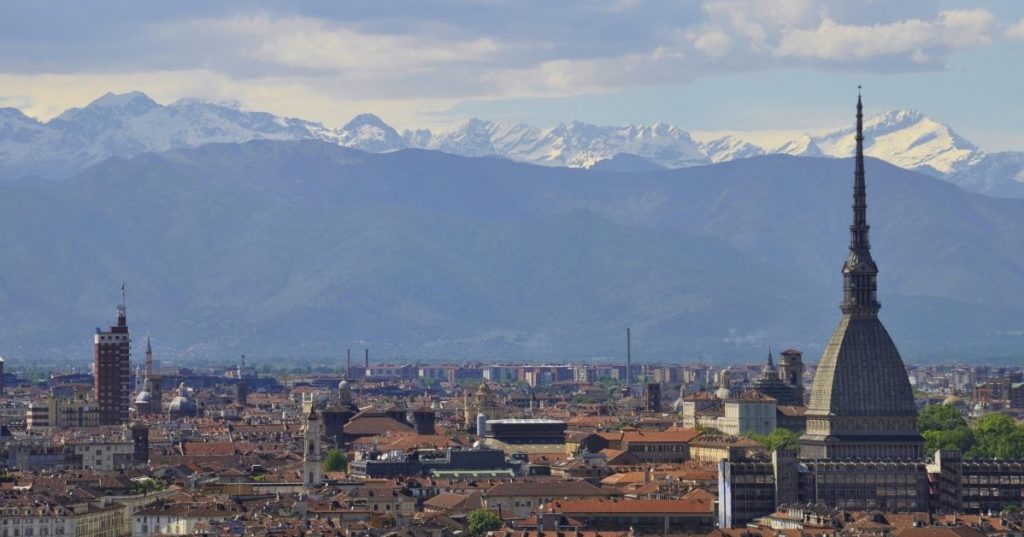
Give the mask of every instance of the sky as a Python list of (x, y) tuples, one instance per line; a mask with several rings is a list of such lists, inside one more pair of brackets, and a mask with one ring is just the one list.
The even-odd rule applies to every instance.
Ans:
[(691, 131), (816, 132), (847, 125), (858, 84), (863, 85), (867, 112), (909, 108), (923, 111), (988, 151), (1024, 150), (1024, 1), (852, 0), (535, 1), (531, 0), (288, 1), (62, 2), (0, 0), (0, 103), (44, 120), (110, 92), (141, 90), (163, 104), (185, 97), (241, 103), (244, 108), (315, 120), (335, 128), (361, 112), (372, 112), (398, 128), (442, 127), (468, 117), (529, 122), (542, 127), (573, 120), (604, 124), (669, 122)]

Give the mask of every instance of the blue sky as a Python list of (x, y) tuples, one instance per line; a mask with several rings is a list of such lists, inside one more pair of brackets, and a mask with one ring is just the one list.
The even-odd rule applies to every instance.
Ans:
[(247, 108), (312, 119), (337, 127), (359, 112), (373, 112), (399, 128), (438, 127), (469, 116), (531, 122), (542, 127), (573, 119), (605, 124), (668, 121), (688, 130), (814, 131), (848, 124), (855, 85), (863, 83), (869, 112), (912, 107), (938, 119), (987, 150), (1024, 149), (1024, 1), (725, 0), (647, 2), (639, 0), (581, 1), (491, 1), (203, 2), (0, 2), (0, 106), (15, 106), (43, 120), (111, 91), (141, 90), (163, 103), (186, 97), (240, 102)]

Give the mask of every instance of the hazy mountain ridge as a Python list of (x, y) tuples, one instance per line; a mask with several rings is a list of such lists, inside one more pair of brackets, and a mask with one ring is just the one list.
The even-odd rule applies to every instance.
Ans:
[[(138, 91), (120, 95), (107, 94), (81, 109), (72, 109), (44, 124), (11, 109), (0, 109), (0, 177), (11, 179), (33, 175), (56, 178), (69, 176), (110, 156), (133, 157), (141, 153), (199, 146), (208, 143), (239, 143), (257, 139), (280, 140), (320, 140), (375, 153), (411, 148), (430, 149), (465, 156), (498, 156), (517, 161), (543, 165), (588, 168), (623, 154), (638, 157), (613, 164), (616, 171), (649, 171), (654, 166), (673, 169), (777, 153), (804, 156), (851, 157), (854, 145), (852, 125), (818, 136), (807, 134), (769, 149), (744, 140), (741, 132), (698, 142), (686, 131), (670, 124), (601, 126), (576, 121), (545, 129), (525, 124), (469, 119), (448, 130), (434, 132), (428, 129), (406, 130), (401, 133), (373, 114), (361, 114), (337, 130), (319, 123), (242, 110), (236, 105), (185, 99), (164, 107)], [(1006, 197), (1024, 197), (1024, 161), (1016, 152), (987, 154), (940, 122), (910, 109), (869, 116), (865, 121), (866, 155), (942, 178), (971, 191)]]
[[(67, 181), (0, 184), (0, 326), (4, 356), (62, 356), (87, 362), (91, 327), (111, 322), (121, 280), (129, 282), (129, 319), (137, 333), (150, 332), (165, 352), (209, 356), (331, 356), (364, 339), (383, 356), (414, 358), (577, 358), (618, 355), (623, 327), (633, 326), (638, 357), (668, 359), (759, 357), (768, 344), (801, 346), (813, 361), (837, 320), (841, 289), (839, 269), (846, 253), (852, 161), (766, 156), (686, 169), (633, 174), (526, 165), (502, 159), (465, 157), (414, 149), (374, 155), (319, 142), (255, 141), (242, 144), (219, 144), (106, 161)], [(883, 318), (907, 358), (1004, 356), (1019, 350), (1024, 298), (1014, 291), (1024, 286), (1024, 201), (994, 199), (969, 193), (931, 178), (869, 159), (868, 173), (873, 249), (879, 264)]]

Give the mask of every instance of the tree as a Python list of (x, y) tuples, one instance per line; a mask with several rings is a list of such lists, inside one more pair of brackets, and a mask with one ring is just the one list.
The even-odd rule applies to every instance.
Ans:
[(503, 523), (500, 517), (492, 511), (484, 509), (477, 509), (469, 513), (468, 518), (468, 530), (471, 535), (478, 536), (485, 534), (490, 531), (494, 531), (500, 528)]
[(769, 435), (762, 435), (754, 433), (747, 433), (748, 437), (766, 446), (769, 451), (782, 450), (799, 450), (799, 435), (794, 432), (784, 428), (777, 428)]
[(346, 455), (342, 452), (336, 449), (331, 449), (327, 454), (323, 463), (323, 470), (327, 472), (332, 472), (345, 471), (347, 468), (348, 460)]
[(918, 418), (918, 429), (922, 434), (928, 431), (949, 431), (959, 429), (966, 429), (968, 425), (966, 421), (957, 409), (951, 405), (945, 404), (938, 405), (926, 405), (920, 412)]
[(921, 433), (925, 440), (925, 451), (929, 456), (939, 449), (946, 450), (957, 450), (964, 454), (968, 453), (974, 445), (975, 441), (973, 432), (966, 427), (949, 430), (929, 430)]
[(993, 458), (1008, 459), (1024, 457), (1024, 427), (1018, 426), (1014, 419), (1005, 414), (993, 413), (985, 416), (977, 420), (974, 425), (974, 432), (975, 444), (965, 456), (973, 458)]

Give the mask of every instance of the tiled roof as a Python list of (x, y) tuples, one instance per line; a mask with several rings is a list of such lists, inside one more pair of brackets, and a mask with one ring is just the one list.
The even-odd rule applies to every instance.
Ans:
[(527, 497), (606, 497), (609, 493), (585, 481), (570, 480), (568, 481), (523, 481), (498, 484), (486, 491), (485, 495), (490, 498), (495, 497), (514, 497), (518, 496)]
[(575, 500), (558, 500), (550, 502), (544, 506), (544, 511), (566, 513), (580, 515), (627, 514), (631, 513), (640, 514), (703, 514), (712, 515), (714, 502), (703, 498), (692, 498), (690, 499), (658, 500), (644, 499), (639, 500), (597, 499)]

